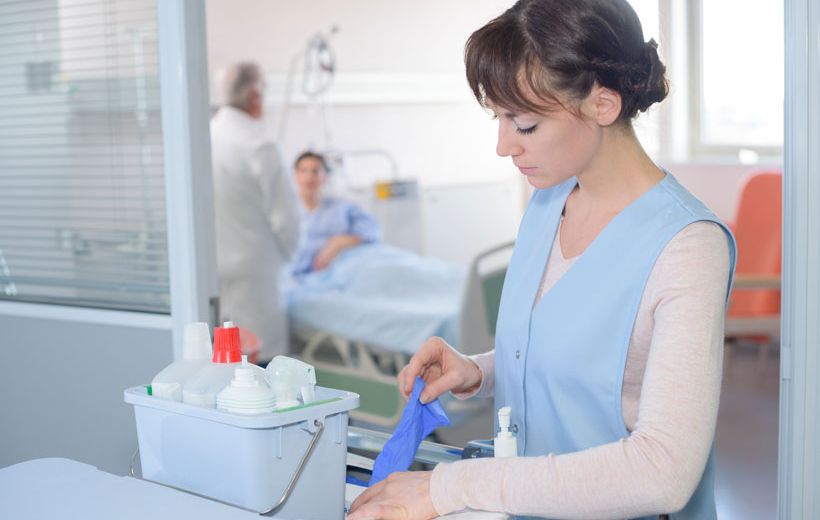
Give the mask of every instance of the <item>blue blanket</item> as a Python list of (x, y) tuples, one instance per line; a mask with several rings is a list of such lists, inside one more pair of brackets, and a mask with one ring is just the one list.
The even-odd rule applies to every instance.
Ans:
[(433, 258), (420, 256), (410, 251), (381, 244), (373, 244), (347, 249), (327, 269), (311, 273), (299, 279), (287, 291), (288, 312), (292, 321), (353, 340), (362, 341), (390, 350), (413, 354), (423, 341), (432, 336), (441, 336), (452, 344), (457, 344), (458, 317), (467, 270)]

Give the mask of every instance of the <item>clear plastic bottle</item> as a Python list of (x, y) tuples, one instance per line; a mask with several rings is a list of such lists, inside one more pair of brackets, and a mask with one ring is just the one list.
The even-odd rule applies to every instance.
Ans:
[(189, 380), (193, 379), (206, 367), (211, 363), (212, 353), (211, 340), (208, 325), (202, 322), (188, 323), (184, 328), (183, 351), (182, 359), (175, 361), (166, 367), (155, 376), (152, 381), (152, 396), (177, 401), (183, 401), (183, 388)]
[[(225, 322), (223, 327), (215, 327), (214, 332), (214, 348), (212, 362), (207, 365), (183, 387), (183, 402), (193, 405), (210, 408), (215, 408), (217, 394), (229, 385), (234, 376), (236, 367), (240, 365), (242, 357), (240, 344), (239, 329), (231, 322)], [(254, 365), (249, 365), (251, 369), (256, 371), (258, 377), (264, 380), (264, 370)]]
[[(297, 359), (284, 356), (276, 356), (266, 367), (267, 380), (276, 395), (276, 404), (279, 409), (312, 403), (315, 399), (315, 389), (316, 381), (315, 370), (313, 366)], [(301, 397), (301, 404), (298, 398)]]

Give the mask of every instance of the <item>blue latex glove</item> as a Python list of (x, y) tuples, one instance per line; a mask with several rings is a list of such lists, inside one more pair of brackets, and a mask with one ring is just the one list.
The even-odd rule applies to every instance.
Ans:
[(392, 436), (385, 445), (375, 461), (373, 470), (369, 485), (373, 485), (388, 477), (392, 473), (398, 471), (406, 471), (412, 463), (416, 452), (422, 440), (439, 426), (449, 426), (450, 422), (438, 399), (426, 404), (421, 404), (419, 400), (420, 395), (425, 386), (424, 382), (420, 377), (416, 377), (412, 393), (404, 410), (401, 419)]

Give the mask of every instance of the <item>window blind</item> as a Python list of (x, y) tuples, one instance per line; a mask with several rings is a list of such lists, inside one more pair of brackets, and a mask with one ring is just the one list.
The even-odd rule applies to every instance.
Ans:
[(163, 313), (169, 313), (170, 305), (155, 0), (0, 0), (0, 299)]

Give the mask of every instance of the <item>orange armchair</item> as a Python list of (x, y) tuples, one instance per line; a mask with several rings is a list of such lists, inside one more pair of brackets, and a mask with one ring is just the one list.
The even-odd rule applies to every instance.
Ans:
[(780, 288), (782, 233), (782, 174), (778, 172), (760, 172), (752, 175), (746, 180), (741, 190), (735, 221), (730, 225), (737, 241), (737, 263), (734, 284), (726, 319), (725, 333), (730, 345), (739, 340), (750, 340), (760, 345), (758, 364), (759, 370), (763, 370), (771, 346), (779, 342), (780, 324)]

